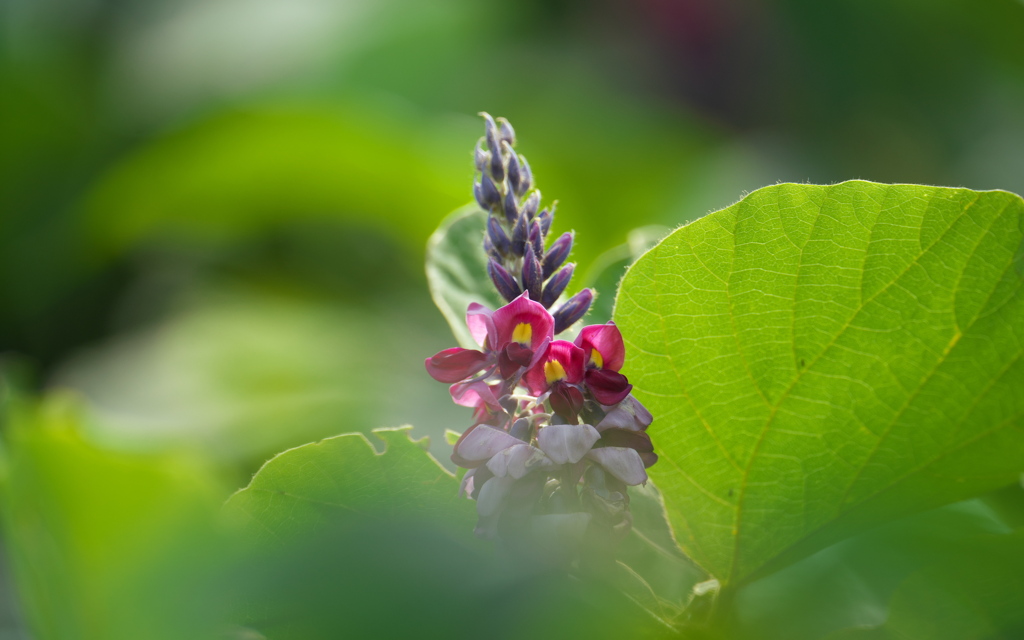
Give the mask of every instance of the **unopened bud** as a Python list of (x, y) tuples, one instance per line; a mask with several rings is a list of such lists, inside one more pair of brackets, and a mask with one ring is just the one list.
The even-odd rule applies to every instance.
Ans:
[(535, 218), (530, 224), (528, 239), (529, 244), (533, 247), (534, 253), (540, 262), (544, 260), (543, 235), (538, 221)]
[(528, 228), (525, 216), (519, 215), (512, 230), (511, 245), (511, 250), (514, 255), (519, 256), (523, 256), (525, 249), (525, 245), (528, 239)]
[(509, 434), (518, 439), (528, 443), (531, 439), (532, 433), (532, 424), (530, 418), (518, 418), (512, 425), (509, 431)]
[(500, 148), (498, 142), (498, 131), (494, 119), (486, 112), (481, 112), (477, 114), (484, 118), (485, 122), (485, 137), (488, 149), (495, 155), (500, 154)]
[(513, 147), (516, 141), (515, 138), (515, 134), (514, 130), (506, 118), (500, 117), (496, 119), (499, 129), (499, 136), (501, 141), (506, 142)]
[(510, 223), (514, 223), (519, 215), (519, 209), (517, 199), (512, 191), (509, 189), (504, 198), (503, 205), (506, 218)]
[(538, 213), (536, 219), (540, 222), (542, 234), (546, 237), (550, 229), (552, 214), (547, 208)]
[(516, 155), (508, 144), (509, 143), (502, 141), (503, 149), (508, 155), (508, 159), (507, 174), (510, 190), (518, 196), (524, 192), (521, 189), (522, 184), (521, 180), (522, 176), (519, 161)]
[(561, 333), (583, 317), (589, 309), (593, 300), (593, 290), (586, 288), (579, 292), (563, 304), (553, 315), (555, 321), (554, 330), (555, 334)]
[(484, 250), (488, 257), (500, 260), (504, 257), (496, 249), (489, 235), (485, 234), (483, 244)]
[(532, 172), (528, 163), (525, 157), (519, 154), (519, 161), (521, 177), (521, 186), (520, 195), (529, 190), (532, 186)]
[(571, 250), (574, 237), (573, 232), (565, 232), (551, 244), (544, 257), (543, 265), (544, 279), (549, 278), (564, 262)]
[(566, 288), (572, 277), (575, 266), (574, 262), (566, 265), (554, 274), (544, 287), (540, 301), (543, 306), (549, 309), (557, 300)]
[(500, 295), (509, 302), (513, 301), (522, 292), (518, 284), (505, 268), (492, 258), (488, 263), (488, 273)]
[(491, 175), (497, 184), (504, 181), (505, 177), (505, 173), (503, 156), (499, 147), (499, 149), (491, 153), (489, 166)]
[(482, 173), (480, 182), (474, 184), (474, 195), (478, 203), (485, 210), (490, 211), (501, 202), (501, 196), (491, 178), (486, 173)]
[(487, 227), (488, 232), (487, 237), (496, 251), (503, 256), (508, 253), (510, 246), (510, 240), (501, 225), (494, 216), (488, 216)]
[(534, 190), (528, 197), (523, 205), (522, 209), (529, 219), (533, 219), (537, 213), (539, 207), (541, 196), (539, 190)]
[(481, 137), (478, 141), (474, 150), (474, 161), (476, 170), (482, 173), (486, 171), (487, 166), (490, 156), (489, 152), (484, 149), (485, 139)]
[(534, 252), (532, 244), (527, 243), (525, 247), (524, 257), (521, 275), (523, 287), (529, 294), (531, 300), (536, 301), (541, 300), (543, 288), (542, 267)]

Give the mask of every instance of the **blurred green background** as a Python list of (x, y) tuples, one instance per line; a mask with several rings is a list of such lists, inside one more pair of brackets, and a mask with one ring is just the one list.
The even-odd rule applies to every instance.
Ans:
[(445, 428), (461, 431), (469, 418), (422, 369), (422, 359), (455, 343), (427, 291), (422, 262), (426, 238), (445, 215), (471, 199), (472, 146), (482, 131), (478, 110), (510, 118), (546, 200), (559, 199), (555, 231), (576, 229), (578, 274), (644, 224), (677, 225), (734, 202), (747, 191), (779, 181), (827, 183), (852, 178), (1024, 191), (1024, 4), (1018, 0), (603, 0), (430, 0), (5, 0), (0, 6), (0, 358), (4, 371), (5, 598), (0, 605), (0, 638), (134, 637), (138, 630), (110, 611), (146, 575), (166, 576), (220, 551), (183, 544), (207, 524), (220, 503), (274, 453), (329, 435), (411, 423), (443, 460)]

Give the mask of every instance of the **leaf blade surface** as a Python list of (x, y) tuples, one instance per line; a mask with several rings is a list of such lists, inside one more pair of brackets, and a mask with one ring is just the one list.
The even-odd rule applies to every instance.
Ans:
[(1021, 246), (1024, 203), (1011, 193), (855, 182), (830, 186), (780, 185), (759, 190), (735, 205), (678, 230), (640, 259), (625, 276), (614, 311), (630, 352), (625, 372), (657, 419), (651, 431), (663, 461), (650, 473), (662, 490), (678, 540), (699, 563), (726, 582), (739, 582), (786, 554), (798, 556), (873, 523), (974, 495), (1013, 481), (1024, 465), (1024, 365), (1024, 281), (1015, 265)]

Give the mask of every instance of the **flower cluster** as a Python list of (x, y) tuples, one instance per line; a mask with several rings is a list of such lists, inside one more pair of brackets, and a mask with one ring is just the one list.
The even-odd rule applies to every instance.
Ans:
[(486, 131), (476, 149), (476, 163), (481, 175), (474, 187), (478, 202), (490, 212), (484, 243), (492, 282), (509, 303), (494, 311), (474, 302), (468, 307), (466, 322), (480, 349), (449, 348), (427, 359), (425, 368), (434, 379), (449, 384), (454, 402), (473, 409), (474, 422), (455, 443), (452, 462), (466, 469), (461, 491), (477, 501), (478, 535), (511, 540), (551, 527), (578, 540), (597, 531), (616, 539), (628, 532), (631, 525), (627, 487), (647, 482), (646, 469), (658, 460), (646, 431), (653, 417), (630, 393), (632, 386), (620, 371), (626, 357), (622, 336), (614, 323), (584, 327), (573, 341), (554, 339), (585, 315), (594, 294), (586, 288), (550, 313), (571, 278), (573, 264), (562, 266), (572, 245), (573, 234), (565, 233), (544, 250), (554, 210), (539, 210), (540, 194), (533, 189), (529, 164), (512, 150), (515, 135), (507, 122), (484, 114)]

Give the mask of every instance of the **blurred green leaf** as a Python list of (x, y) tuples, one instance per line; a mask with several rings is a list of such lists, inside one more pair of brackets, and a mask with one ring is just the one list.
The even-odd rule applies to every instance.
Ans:
[(706, 578), (706, 574), (693, 564), (680, 550), (672, 535), (665, 513), (664, 505), (660, 493), (653, 483), (630, 488), (630, 510), (634, 521), (629, 535), (616, 552), (617, 572), (614, 578), (616, 587), (646, 611), (669, 628), (677, 628), (684, 621), (685, 609), (695, 585)]
[(857, 181), (832, 186), (780, 185), (759, 190), (739, 203), (674, 232), (628, 270), (614, 312), (631, 355), (624, 370), (657, 420), (651, 432), (662, 459), (650, 472), (661, 489), (677, 539), (693, 558), (731, 586), (825, 546), (869, 525), (975, 495), (1015, 481), (1022, 467), (1024, 398), (1019, 391), (1024, 383), (1024, 280), (1013, 266), (1024, 236), (1024, 204), (1015, 194), (903, 185), (890, 186)]
[(997, 507), (995, 503), (1019, 502), (1024, 496), (1020, 487), (1009, 487), (990, 494), (901, 518), (846, 539), (741, 588), (734, 601), (733, 630), (737, 638), (756, 640), (815, 640), (846, 629), (876, 630), (890, 618), (890, 605), (894, 594), (909, 577), (931, 565), (942, 564), (969, 553), (974, 547), (1005, 538), (1014, 532), (1014, 523), (1024, 512), (1017, 503), (1012, 510)]
[(470, 130), (454, 135), (448, 125), (370, 103), (340, 100), (329, 105), (267, 105), (222, 112), (155, 139), (111, 168), (98, 183), (86, 201), (85, 231), (94, 251), (100, 256), (114, 255), (160, 235), (202, 243), (235, 242), (252, 233), (298, 218), (343, 217), (373, 228), (391, 231), (416, 250), (440, 218), (468, 196), (471, 165), (465, 159), (466, 140), (473, 140)]
[(396, 429), (379, 429), (372, 431), (387, 447), (379, 454), (364, 434), (341, 435), (286, 451), (267, 462), (247, 487), (233, 495), (224, 508), (226, 517), (256, 537), (285, 540), (301, 537), (320, 522), (337, 518), (394, 517), (416, 517), (445, 524), (455, 531), (472, 532), (477, 516), (472, 503), (459, 495), (457, 480), (425, 451), (426, 440), (414, 441), (409, 437), (410, 426)]
[(431, 237), (427, 245), (426, 262), (427, 277), (433, 299), (449, 324), (459, 344), (464, 348), (475, 349), (481, 348), (470, 334), (466, 323), (465, 314), (470, 303), (477, 302), (495, 310), (505, 303), (496, 290), (487, 273), (488, 259), (482, 245), (488, 214), (475, 205), (469, 205), (449, 215)]
[(193, 294), (161, 322), (91, 349), (66, 365), (57, 382), (79, 390), (89, 399), (87, 433), (99, 443), (112, 449), (153, 451), (190, 448), (226, 468), (237, 467), (240, 485), (269, 457), (282, 450), (336, 434), (355, 424), (370, 428), (401, 425), (419, 417), (418, 431), (437, 437), (464, 418), (461, 409), (453, 405), (442, 387), (423, 371), (422, 359), (444, 346), (442, 322), (435, 329), (421, 318), (431, 310), (429, 298), (404, 296), (402, 305), (386, 304), (374, 309), (236, 288), (213, 288), (200, 295)]
[(6, 445), (2, 505), (5, 540), (25, 617), (35, 637), (41, 640), (79, 640), (207, 638), (220, 619), (219, 597), (208, 589), (223, 550), (214, 526), (225, 490), (196, 458), (177, 454), (135, 456), (101, 450), (82, 439), (77, 406), (66, 397), (54, 396), (38, 404), (27, 400), (15, 402), (6, 417)]

